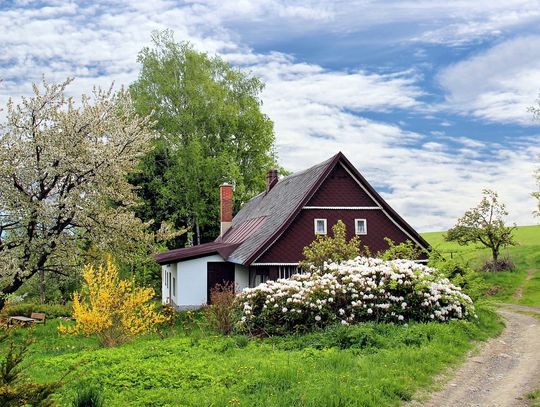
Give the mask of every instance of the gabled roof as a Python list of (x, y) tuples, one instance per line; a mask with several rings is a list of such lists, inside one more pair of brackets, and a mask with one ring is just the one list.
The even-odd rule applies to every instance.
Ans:
[[(178, 249), (155, 256), (160, 264), (190, 257), (197, 257), (203, 254), (216, 252), (221, 254), (228, 261), (240, 264), (249, 265), (256, 261), (287, 228), (318, 189), (335, 166), (341, 164), (355, 178), (360, 185), (395, 223), (415, 242), (425, 249), (429, 248), (429, 244), (402, 218), (393, 210), (365, 179), (343, 154), (340, 152), (333, 157), (306, 170), (293, 174), (278, 181), (270, 191), (259, 194), (245, 204), (233, 219), (231, 227), (224, 236), (217, 239), (213, 242), (185, 249)], [(196, 256), (189, 254), (196, 252)]]

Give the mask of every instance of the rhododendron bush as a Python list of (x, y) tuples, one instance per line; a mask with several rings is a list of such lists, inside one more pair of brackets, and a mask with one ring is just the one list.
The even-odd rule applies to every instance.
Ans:
[(367, 321), (405, 323), (409, 321), (447, 321), (451, 319), (463, 319), (475, 316), (472, 300), (448, 280), (438, 275), (435, 269), (407, 260), (396, 260), (388, 261), (372, 258), (359, 257), (339, 264), (326, 264), (323, 271), (295, 275), (288, 279), (281, 279), (261, 284), (254, 288), (244, 290), (237, 298), (237, 306), (240, 316), (237, 325), (239, 330), (256, 334), (281, 334), (293, 331), (304, 331), (338, 322), (345, 325)]

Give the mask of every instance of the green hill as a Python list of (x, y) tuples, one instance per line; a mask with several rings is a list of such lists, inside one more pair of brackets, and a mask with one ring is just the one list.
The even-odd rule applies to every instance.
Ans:
[[(540, 225), (533, 226), (520, 226), (515, 230), (516, 246), (507, 248), (501, 253), (502, 257), (510, 258), (516, 266), (516, 270), (512, 272), (482, 273), (485, 281), (489, 284), (490, 288), (487, 292), (488, 296), (495, 300), (533, 306), (540, 306)], [(444, 237), (444, 232), (432, 232), (421, 234), (431, 244), (433, 248), (439, 251), (447, 258), (453, 258), (464, 262), (476, 269), (481, 268), (482, 264), (489, 259), (491, 255), (490, 250), (475, 245), (461, 246), (454, 242), (445, 242)]]

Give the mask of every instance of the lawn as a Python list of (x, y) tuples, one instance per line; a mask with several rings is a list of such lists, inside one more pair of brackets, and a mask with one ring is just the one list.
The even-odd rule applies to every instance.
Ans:
[[(68, 372), (61, 390), (55, 397), (60, 405), (68, 405), (78, 386), (94, 386), (102, 389), (107, 406), (394, 406), (411, 399), (418, 390), (432, 387), (435, 377), (451, 365), (460, 362), (475, 342), (497, 335), (502, 328), (501, 322), (489, 305), (493, 300), (540, 306), (540, 226), (518, 228), (515, 234), (520, 245), (509, 249), (507, 253), (517, 265), (516, 272), (481, 273), (489, 288), (489, 297), (478, 306), (478, 320), (399, 325), (369, 323), (350, 327), (335, 327), (316, 333), (264, 339), (218, 335), (207, 330), (200, 320), (184, 320), (160, 333), (146, 336), (116, 348), (101, 348), (94, 337), (61, 336), (57, 331), (59, 321), (52, 320), (35, 328), (35, 341), (25, 361), (29, 377), (40, 383), (60, 379)], [(476, 267), (490, 255), (486, 250), (458, 246), (444, 241), (441, 233), (427, 233), (425, 238), (447, 257), (459, 257)], [(514, 297), (518, 288), (522, 289), (522, 297)], [(20, 328), (15, 334), (23, 335), (29, 332)], [(527, 281), (527, 270), (535, 270)]]
[(324, 332), (279, 338), (251, 339), (241, 336), (213, 335), (197, 329), (187, 332), (178, 327), (169, 329), (164, 339), (154, 334), (117, 348), (101, 349), (94, 338), (62, 336), (56, 332), (58, 321), (52, 321), (35, 329), (36, 341), (28, 358), (29, 373), (34, 380), (44, 382), (60, 378), (70, 369), (75, 369), (66, 377), (66, 384), (56, 399), (64, 406), (73, 397), (76, 387), (92, 385), (103, 389), (108, 406), (224, 406), (233, 405), (256, 406), (391, 406), (410, 399), (419, 388), (431, 385), (434, 376), (450, 364), (458, 362), (472, 345), (472, 340), (482, 340), (499, 333), (501, 326), (492, 310), (480, 309), (478, 323), (457, 321), (446, 324), (431, 323), (402, 326), (386, 324), (366, 324), (354, 327), (335, 327)]

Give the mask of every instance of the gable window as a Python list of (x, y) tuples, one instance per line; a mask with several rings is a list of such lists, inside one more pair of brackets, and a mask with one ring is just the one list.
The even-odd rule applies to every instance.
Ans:
[(367, 235), (367, 220), (365, 219), (355, 219), (355, 234), (358, 235)]
[(326, 235), (327, 233), (327, 220), (325, 219), (314, 219), (314, 231), (316, 235)]

